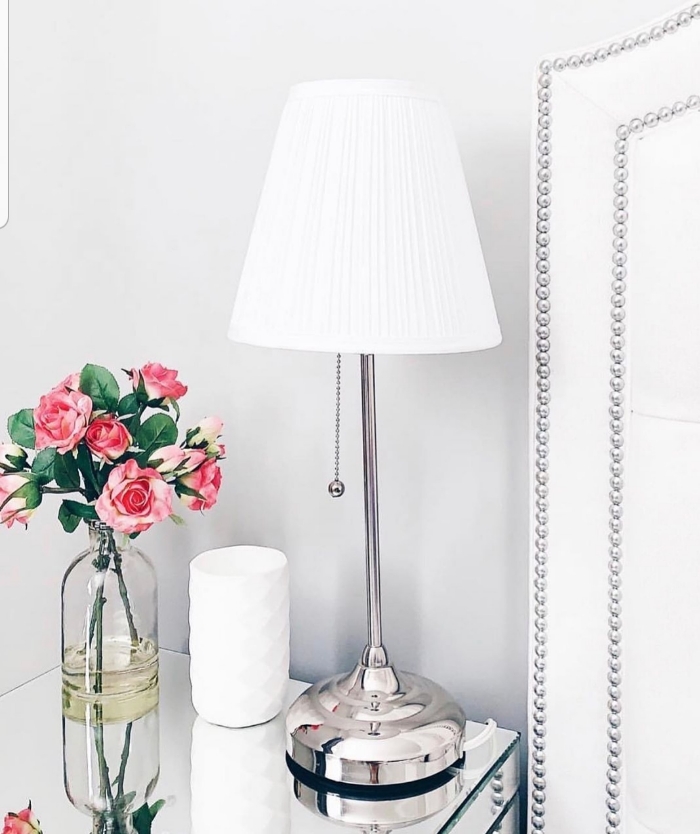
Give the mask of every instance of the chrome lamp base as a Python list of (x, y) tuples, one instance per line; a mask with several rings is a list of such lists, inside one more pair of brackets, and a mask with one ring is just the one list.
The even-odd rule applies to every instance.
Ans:
[(466, 717), (462, 709), (442, 687), (427, 679), (413, 674), (397, 672), (391, 664), (379, 667), (370, 667), (360, 662), (351, 673), (333, 677), (312, 686), (292, 705), (287, 716), (288, 752), (291, 761), (314, 777), (347, 786), (371, 786), (376, 794), (386, 793), (386, 798), (399, 798), (395, 786), (411, 786), (404, 796), (427, 793), (451, 778), (446, 772), (461, 761)]
[(411, 785), (408, 796), (416, 796), (436, 788), (451, 778), (446, 772), (461, 760), (466, 716), (458, 704), (436, 683), (416, 675), (397, 671), (388, 659), (382, 637), (374, 355), (362, 354), (361, 361), (368, 639), (362, 658), (352, 672), (331, 678), (311, 687), (292, 705), (287, 716), (288, 752), (291, 768), (318, 780), (328, 780), (336, 786), (371, 786), (373, 795), (379, 798), (393, 786)]

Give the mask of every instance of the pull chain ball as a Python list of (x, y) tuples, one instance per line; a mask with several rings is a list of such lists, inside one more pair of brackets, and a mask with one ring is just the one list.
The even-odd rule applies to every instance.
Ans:
[(336, 364), (336, 413), (335, 436), (335, 467), (334, 480), (329, 484), (328, 489), (330, 495), (334, 498), (339, 498), (345, 493), (345, 485), (340, 479), (340, 427), (341, 405), (341, 354), (338, 354)]
[(345, 486), (343, 482), (339, 480), (333, 480), (329, 485), (328, 490), (331, 497), (335, 498), (339, 498), (344, 494), (345, 490)]

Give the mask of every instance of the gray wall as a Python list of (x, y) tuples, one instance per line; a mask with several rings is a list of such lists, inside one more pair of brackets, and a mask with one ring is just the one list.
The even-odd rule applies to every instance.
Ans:
[[(162, 0), (72, 0), (24, 0), (11, 4), (10, 223), (0, 232), (3, 368), (0, 415), (34, 404), (40, 394), (88, 360), (120, 369), (152, 359), (179, 368), (192, 393), (183, 401), (185, 421), (216, 411), (226, 419), (229, 453), (220, 505), (208, 518), (190, 516), (186, 531), (167, 526), (143, 536), (143, 546), (157, 561), (161, 587), (162, 644), (179, 651), (187, 647), (187, 561), (206, 546), (256, 542), (281, 547), (289, 554), (293, 578), (293, 672), (308, 679), (351, 665), (364, 639), (363, 552), (358, 370), (353, 356), (346, 362), (342, 473), (349, 487), (345, 500), (332, 502), (325, 491), (332, 472), (334, 357), (233, 346), (224, 335), (279, 114), (291, 83), (323, 77), (400, 77), (431, 84), (453, 115), (504, 335), (503, 346), (482, 354), (377, 360), (386, 637), (396, 663), (438, 678), (462, 699), (470, 715), (524, 729), (527, 684), (527, 383), (528, 157), (532, 71), (540, 53), (573, 48), (644, 22), (670, 8), (659, 0), (510, 0), (479, 4), (449, 0), (259, 0), (253, 2)], [(69, 559), (84, 545), (84, 531), (70, 538), (61, 531), (48, 500), (28, 531), (0, 531), (0, 693), (56, 664), (59, 659), (59, 583)]]

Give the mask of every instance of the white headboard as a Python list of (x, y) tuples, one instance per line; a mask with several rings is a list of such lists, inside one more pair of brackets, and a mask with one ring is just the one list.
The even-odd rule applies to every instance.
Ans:
[(530, 773), (529, 831), (565, 834), (693, 834), (700, 829), (700, 718), (696, 715), (700, 690), (700, 3), (635, 32), (568, 55), (548, 56), (537, 71), (532, 183), (532, 475)]

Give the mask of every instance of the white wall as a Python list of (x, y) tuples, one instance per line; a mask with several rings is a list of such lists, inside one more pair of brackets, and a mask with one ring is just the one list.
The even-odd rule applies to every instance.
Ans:
[[(0, 416), (35, 403), (41, 393), (88, 360), (119, 368), (154, 359), (178, 368), (192, 391), (183, 403), (185, 420), (218, 411), (226, 420), (229, 455), (220, 505), (208, 518), (191, 517), (187, 530), (165, 527), (144, 536), (143, 545), (157, 560), (161, 586), (162, 644), (178, 650), (187, 646), (187, 561), (202, 548), (236, 542), (274, 544), (288, 552), (293, 572), (293, 672), (310, 679), (352, 664), (364, 638), (363, 547), (358, 373), (354, 356), (347, 360), (343, 424), (343, 473), (348, 497), (333, 503), (325, 491), (332, 472), (334, 357), (233, 346), (224, 335), (279, 114), (290, 83), (324, 77), (399, 77), (430, 83), (443, 97), (454, 119), (504, 335), (504, 344), (492, 352), (460, 356), (378, 359), (378, 392), (385, 615), (388, 645), (397, 664), (437, 677), (462, 699), (470, 715), (524, 729), (527, 679), (527, 363), (528, 165), (531, 77), (538, 54), (574, 47), (644, 22), (670, 8), (667, 0), (503, 0), (498, 3), (433, 0), (207, 0), (72, 0), (23, 0), (11, 4), (10, 223), (0, 234), (0, 334), (3, 370)], [(70, 537), (61, 532), (49, 500), (28, 531), (0, 531), (0, 693), (56, 664), (59, 658), (59, 582), (68, 561), (83, 545), (84, 532)]]

